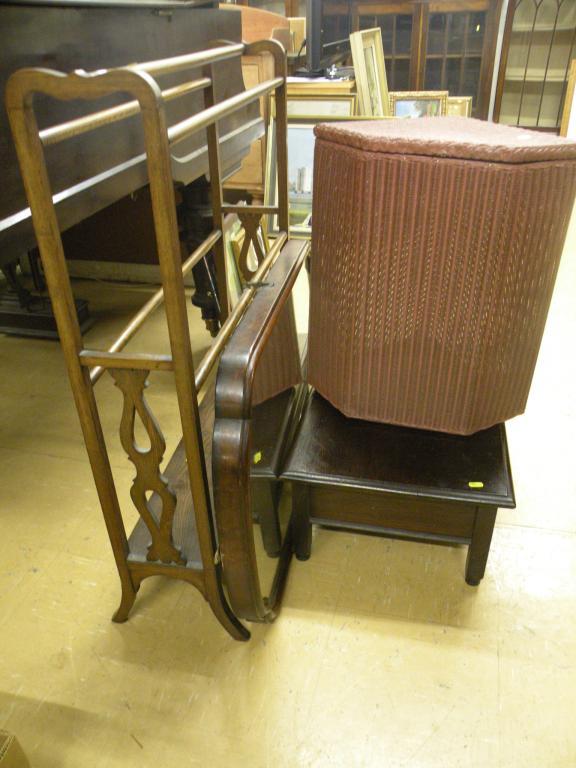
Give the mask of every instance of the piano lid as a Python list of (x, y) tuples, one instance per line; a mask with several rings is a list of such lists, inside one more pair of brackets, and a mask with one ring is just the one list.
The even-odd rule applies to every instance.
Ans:
[[(89, 71), (184, 54), (203, 49), (223, 39), (233, 42), (241, 41), (240, 14), (227, 12), (196, 2), (100, 2), (93, 0), (61, 1), (57, 4), (35, 0), (31, 2), (0, 2), (0, 25), (3, 41), (0, 57), (0, 92), (4, 93), (6, 81), (11, 72), (26, 66), (39, 66), (65, 72), (77, 69)], [(140, 116), (136, 116), (46, 148), (46, 160), (58, 201), (57, 211), (63, 230), (145, 185), (147, 181)], [(35, 245), (30, 216), (6, 114), (3, 104), (0, 110), (0, 165), (3, 169), (3, 183), (0, 187), (0, 263), (15, 259)], [(250, 143), (265, 131), (256, 102), (220, 122), (222, 163), (224, 168), (234, 168), (248, 152)], [(93, 102), (61, 102), (38, 96), (35, 103), (39, 126), (43, 128), (128, 100), (117, 96)], [(198, 133), (174, 147), (173, 170), (176, 181), (186, 184), (207, 172), (207, 156), (204, 136)], [(214, 64), (216, 100), (220, 101), (245, 90), (239, 58)], [(204, 106), (202, 91), (172, 101), (167, 106), (167, 119), (169, 126), (201, 110)], [(200, 69), (160, 77), (161, 88), (168, 88), (200, 76)]]
[(218, 4), (218, 0), (182, 0), (179, 2), (176, 0), (4, 0), (0, 5), (33, 6), (68, 7), (106, 7), (121, 8), (148, 7), (161, 9), (197, 7), (200, 6), (217, 8)]

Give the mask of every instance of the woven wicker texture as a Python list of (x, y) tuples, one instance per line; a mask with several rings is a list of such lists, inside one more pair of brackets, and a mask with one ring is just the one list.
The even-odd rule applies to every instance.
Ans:
[(382, 121), (355, 121), (351, 123), (320, 124), (315, 129), (316, 136), (322, 139), (368, 151), (399, 155), (405, 154), (511, 163), (539, 162), (546, 160), (576, 159), (576, 142), (547, 134), (469, 118), (453, 117), (438, 118), (402, 119)]
[(262, 357), (257, 364), (255, 375), (252, 403), (256, 405), (270, 399), (281, 392), (297, 384), (302, 380), (300, 362), (300, 358), (292, 298), (290, 298), (283, 309), (262, 353)]
[[(347, 416), (467, 435), (524, 412), (576, 189), (576, 160), (549, 160), (543, 151), (541, 163), (513, 164), (462, 160), (415, 154), (372, 152), (347, 146), (322, 127), (317, 133), (315, 161), (308, 380), (317, 390)], [(474, 130), (459, 143), (468, 146), (474, 142)], [(408, 129), (423, 120), (401, 121)], [(371, 137), (377, 124), (370, 123)]]

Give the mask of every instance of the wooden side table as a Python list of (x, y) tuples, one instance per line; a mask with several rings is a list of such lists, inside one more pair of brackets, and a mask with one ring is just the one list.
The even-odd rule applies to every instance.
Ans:
[(470, 436), (462, 436), (393, 426), (347, 418), (313, 390), (305, 407), (296, 437), (280, 478), (293, 483), (295, 555), (301, 560), (309, 559), (311, 551), (311, 527), (313, 523), (432, 543), (468, 545), (465, 579), (469, 585), (478, 586), (484, 574), (498, 507), (515, 508), (514, 493), (504, 424), (500, 424)]

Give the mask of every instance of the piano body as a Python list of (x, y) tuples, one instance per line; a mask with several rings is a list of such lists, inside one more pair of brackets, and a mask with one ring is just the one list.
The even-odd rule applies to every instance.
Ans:
[[(9, 74), (22, 67), (42, 67), (65, 72), (80, 68), (89, 71), (194, 52), (221, 41), (241, 42), (241, 13), (221, 10), (210, 0), (185, 0), (181, 3), (162, 0), (42, 0), (0, 2), (0, 90), (3, 95)], [(65, 237), (65, 246), (89, 259), (93, 253), (129, 253), (129, 260), (152, 261), (155, 249), (151, 225), (145, 230), (135, 224), (150, 218), (141, 121), (137, 115), (119, 123), (113, 123), (48, 148), (47, 163), (58, 201), (56, 209)], [(18, 332), (54, 335), (45, 307), (36, 312), (38, 302), (19, 285), (14, 263), (36, 246), (33, 230), (3, 101), (0, 110), (0, 165), (3, 179), (0, 188), (0, 265), (13, 289), (4, 293), (4, 321), (0, 305), (0, 328), (6, 329), (15, 318), (23, 324)], [(182, 236), (187, 254), (204, 234), (192, 230), (210, 211), (207, 182), (201, 180), (208, 168), (207, 150), (204, 136), (196, 134), (177, 145), (172, 160), (174, 177), (181, 189), (182, 211)], [(264, 130), (256, 102), (220, 121), (220, 147), (223, 170), (232, 173)], [(37, 96), (38, 127), (44, 128), (84, 115), (91, 107), (82, 102), (60, 102)], [(244, 90), (239, 57), (212, 64), (216, 103)], [(212, 298), (213, 278), (206, 263), (200, 263), (194, 273), (200, 307), (212, 331), (217, 328), (217, 307)], [(167, 121), (170, 125), (205, 108), (203, 90), (176, 99), (167, 104)], [(201, 72), (168, 74), (162, 81), (166, 88), (176, 86), (192, 76), (203, 77)], [(121, 97), (101, 99), (98, 106), (103, 109), (126, 101)], [(108, 217), (111, 226), (103, 226)]]

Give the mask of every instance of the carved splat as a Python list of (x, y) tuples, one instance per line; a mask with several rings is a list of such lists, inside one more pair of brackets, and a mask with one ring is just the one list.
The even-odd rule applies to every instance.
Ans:
[[(173, 545), (172, 532), (172, 524), (176, 506), (176, 497), (168, 482), (160, 471), (160, 466), (166, 447), (165, 441), (159, 426), (144, 397), (144, 390), (147, 386), (148, 370), (118, 369), (108, 369), (116, 384), (123, 393), (124, 402), (120, 428), (120, 439), (123, 447), (137, 471), (131, 490), (131, 497), (150, 533), (152, 541), (148, 549), (147, 560), (186, 565), (180, 551)], [(150, 449), (146, 450), (137, 445), (135, 437), (135, 421), (137, 413), (150, 439)], [(147, 499), (147, 494), (157, 493), (161, 500), (161, 511), (158, 521), (151, 511)]]
[(266, 241), (265, 236), (261, 228), (261, 217), (259, 214), (239, 212), (238, 216), (245, 231), (245, 236), (238, 261), (238, 265), (243, 278), (248, 281), (252, 278), (256, 270), (251, 271), (248, 265), (248, 257), (250, 246), (252, 243), (256, 255), (258, 267), (265, 258), (262, 242), (266, 248)]

